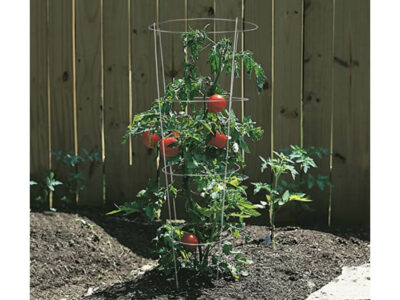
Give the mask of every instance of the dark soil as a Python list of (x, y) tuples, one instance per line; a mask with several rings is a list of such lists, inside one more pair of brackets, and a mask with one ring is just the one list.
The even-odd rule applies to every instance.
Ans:
[(155, 225), (142, 224), (122, 218), (106, 216), (102, 213), (78, 214), (52, 212), (40, 213), (31, 213), (31, 241), (30, 245), (31, 265), (31, 299), (76, 299), (83, 296), (89, 289), (103, 289), (111, 285), (137, 277), (142, 266), (155, 263), (150, 251), (151, 239), (155, 234)]
[[(365, 228), (339, 230), (331, 233), (309, 229), (302, 229), (295, 227), (279, 228), (277, 236), (278, 245), (276, 252), (264, 244), (264, 237), (268, 232), (265, 227), (250, 226), (246, 229), (251, 237), (250, 243), (239, 248), (255, 262), (249, 266), (250, 276), (237, 280), (212, 280), (190, 279), (182, 273), (180, 280), (180, 291), (176, 292), (174, 280), (166, 280), (155, 270), (143, 273), (139, 271), (142, 266), (153, 262), (150, 253), (150, 241), (155, 233), (155, 225), (147, 225), (121, 218), (92, 214), (85, 217), (76, 214), (56, 213), (31, 213), (31, 289), (32, 299), (76, 299), (84, 295), (90, 287), (95, 292), (90, 296), (82, 298), (87, 300), (132, 299), (304, 299), (312, 292), (318, 289), (340, 274), (342, 266), (360, 265), (369, 261), (369, 230)], [(93, 230), (81, 221), (81, 219), (93, 225)]]

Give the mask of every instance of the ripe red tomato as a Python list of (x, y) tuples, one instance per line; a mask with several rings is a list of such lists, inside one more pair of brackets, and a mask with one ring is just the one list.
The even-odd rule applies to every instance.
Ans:
[(198, 240), (196, 236), (194, 234), (188, 233), (186, 233), (182, 236), (181, 241), (181, 242), (186, 244), (183, 244), (183, 246), (186, 250), (193, 252), (197, 249)]
[(169, 147), (169, 145), (175, 143), (179, 141), (176, 138), (172, 137), (166, 137), (161, 141), (160, 148), (160, 152), (163, 156), (164, 152), (164, 147), (165, 149), (165, 155), (166, 157), (170, 157), (176, 155), (179, 151), (179, 147), (175, 146), (176, 147)]
[(153, 149), (157, 142), (158, 143), (161, 139), (161, 137), (156, 134), (151, 134), (150, 140), (149, 141), (149, 136), (150, 132), (148, 131), (147, 131), (142, 134), (142, 141), (145, 146), (150, 148)]
[(227, 142), (227, 138), (225, 134), (223, 133), (219, 133), (219, 131), (216, 131), (216, 133), (214, 137), (209, 141), (209, 144), (214, 146), (218, 148), (224, 148), (226, 146)]
[(180, 135), (178, 132), (174, 131), (173, 133), (172, 131), (172, 136), (175, 137), (179, 137)]
[(227, 104), (226, 99), (221, 95), (215, 94), (208, 98), (207, 107), (209, 112), (214, 113), (222, 112), (225, 108)]

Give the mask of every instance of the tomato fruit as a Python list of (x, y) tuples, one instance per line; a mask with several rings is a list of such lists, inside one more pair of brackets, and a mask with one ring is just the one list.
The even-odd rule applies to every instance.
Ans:
[(193, 234), (189, 233), (186, 233), (182, 236), (181, 241), (182, 243), (186, 243), (182, 246), (187, 250), (193, 252), (197, 249), (198, 241), (197, 237)]
[(180, 135), (177, 131), (173, 131), (172, 134), (173, 137), (179, 137)]
[(161, 137), (156, 134), (151, 134), (150, 140), (149, 137), (150, 133), (151, 132), (147, 131), (142, 134), (142, 141), (145, 146), (150, 148), (153, 149), (156, 144), (161, 140)]
[(163, 139), (160, 144), (160, 151), (161, 155), (163, 155), (165, 150), (165, 155), (166, 157), (170, 157), (176, 155), (179, 151), (179, 147), (176, 146), (172, 147), (168, 146), (171, 144), (178, 142), (178, 141), (176, 138), (172, 137), (167, 137)]
[(214, 113), (222, 112), (225, 108), (227, 104), (226, 99), (221, 95), (215, 94), (211, 96), (210, 96), (207, 103), (207, 108), (209, 112)]
[(209, 144), (214, 146), (218, 148), (224, 148), (226, 146), (227, 142), (227, 138), (225, 134), (218, 131), (216, 131), (216, 133), (214, 137), (209, 141)]

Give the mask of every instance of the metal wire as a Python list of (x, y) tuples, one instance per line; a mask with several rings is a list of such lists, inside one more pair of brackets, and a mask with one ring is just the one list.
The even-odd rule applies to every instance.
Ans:
[[(159, 38), (160, 56), (161, 61), (161, 65), (163, 84), (163, 91), (165, 94), (166, 88), (165, 72), (164, 68), (163, 49), (162, 44), (161, 33), (158, 34)], [(174, 220), (176, 220), (177, 216), (176, 212), (175, 197), (173, 197), (172, 200), (174, 216)], [(171, 184), (173, 180), (172, 168), (171, 171)], [(158, 93), (158, 100), (160, 99), (160, 95)], [(165, 156), (165, 149), (162, 151), (164, 151), (163, 155)], [(164, 164), (164, 169), (165, 167), (165, 162)], [(161, 111), (160, 109), (160, 113), (161, 115)], [(170, 217), (171, 219), (171, 214)]]
[[(154, 31), (154, 36), (155, 58), (156, 75), (157, 89), (157, 93), (159, 99), (160, 97), (160, 88), (158, 70), (158, 57), (157, 44), (156, 31)], [(170, 199), (169, 194), (169, 187), (168, 176), (169, 175), (165, 174), (166, 188), (167, 199), (169, 212), (169, 218), (171, 219)], [(176, 285), (177, 289), (179, 289), (178, 275), (177, 271), (176, 262), (176, 257), (174, 244), (172, 248), (173, 252), (174, 264), (175, 273)], [(160, 101), (158, 102), (159, 106), (160, 126), (161, 133), (162, 139), (164, 136), (163, 125), (161, 107)], [(167, 166), (166, 161), (165, 151), (165, 147), (163, 147), (163, 157), (164, 167), (166, 167)], [(173, 233), (172, 228), (170, 232), (171, 238), (173, 237)], [(155, 23), (153, 23), (154, 28), (156, 27)]]
[[(206, 34), (222, 34), (242, 32), (248, 32), (257, 30), (260, 27), (256, 24), (248, 21), (241, 20), (242, 24), (241, 29), (238, 29), (237, 25), (237, 21), (232, 19), (216, 18), (190, 18), (188, 19), (173, 19), (160, 22), (158, 28), (153, 24), (149, 25), (148, 30), (155, 31), (161, 33), (176, 34), (180, 34), (188, 32), (188, 28), (184, 28), (184, 30), (173, 30), (161, 29), (162, 25), (167, 25), (169, 24), (183, 22), (185, 25), (187, 22), (202, 21), (207, 21), (214, 22), (216, 21), (221, 23), (225, 22), (230, 23), (235, 23), (235, 30), (214, 30), (210, 31), (206, 30)], [(250, 28), (244, 29), (246, 24)]]
[[(229, 151), (229, 144), (231, 124), (230, 120), (231, 120), (232, 101), (232, 97), (234, 81), (235, 64), (234, 61), (237, 48), (237, 44), (238, 34), (237, 28), (238, 22), (238, 18), (236, 17), (235, 25), (234, 42), (232, 54), (232, 62), (231, 64), (232, 68), (231, 72), (230, 93), (229, 101), (228, 116), (228, 142), (226, 146), (226, 155), (225, 159), (226, 163), (225, 166), (224, 185), (222, 203), (221, 222), (221, 226), (219, 235), (221, 235), (223, 229), (224, 221), (224, 214), (226, 194), (227, 182), (226, 178), (227, 179)], [(220, 241), (220, 250), (222, 253), (222, 244)], [(217, 277), (219, 277), (219, 267), (217, 270)]]
[[(225, 175), (225, 171), (220, 173), (208, 173), (210, 174), (202, 173), (193, 174), (195, 173), (186, 174), (173, 172), (168, 172), (166, 167), (162, 167), (162, 172), (172, 176), (183, 177), (205, 177), (221, 175)], [(235, 163), (236, 168), (228, 171), (230, 174), (237, 173), (240, 169), (241, 168), (239, 164)], [(170, 166), (171, 168), (173, 167), (171, 166)]]
[[(211, 102), (211, 101), (207, 99), (203, 99), (202, 97), (194, 97), (193, 99), (189, 100), (184, 99), (184, 100), (177, 99), (173, 99), (172, 102), (176, 102), (179, 103), (183, 102), (192, 103), (204, 103)], [(232, 102), (240, 102), (249, 101), (249, 98), (242, 97), (238, 97), (232, 96)], [(224, 102), (224, 100), (213, 100), (212, 103)], [(156, 101), (160, 99), (155, 99)]]

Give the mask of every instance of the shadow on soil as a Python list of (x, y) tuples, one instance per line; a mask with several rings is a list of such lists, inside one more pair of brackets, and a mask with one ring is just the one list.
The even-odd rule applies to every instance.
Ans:
[(179, 283), (179, 290), (176, 289), (176, 283), (174, 278), (166, 280), (157, 270), (153, 270), (144, 274), (142, 277), (134, 281), (127, 281), (110, 287), (100, 292), (84, 298), (83, 299), (91, 300), (122, 299), (159, 299), (159, 297), (169, 299), (196, 299), (202, 295), (202, 290), (214, 287), (214, 286), (210, 278), (195, 278), (189, 274), (180, 274)]

